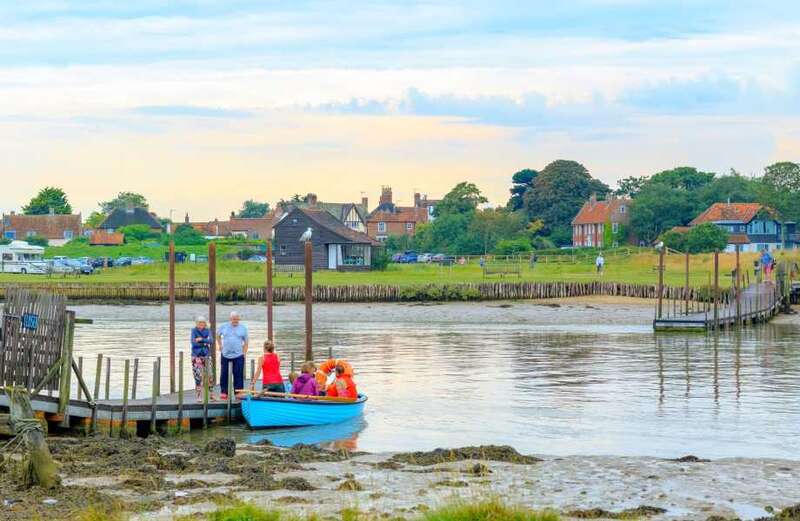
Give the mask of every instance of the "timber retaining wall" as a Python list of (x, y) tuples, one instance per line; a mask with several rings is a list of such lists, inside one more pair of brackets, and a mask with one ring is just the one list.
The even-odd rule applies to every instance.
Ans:
[[(412, 288), (440, 288), (442, 295), (450, 295), (449, 300), (510, 300), (560, 298), (600, 295), (605, 296), (618, 296), (651, 299), (657, 298), (658, 290), (657, 285), (597, 281), (585, 282), (524, 282), (518, 281), (416, 285)], [(94, 283), (90, 284), (61, 282), (60, 283), (0, 284), (0, 299), (5, 299), (6, 288), (19, 288), (34, 289), (62, 295), (73, 301), (163, 302), (168, 300), (168, 285), (163, 283)], [(351, 302), (395, 302), (415, 299), (406, 287), (390, 285), (366, 285), (314, 286), (314, 300), (318, 302), (346, 303)], [(266, 298), (266, 287), (217, 285), (217, 302), (264, 302)], [(207, 302), (209, 293), (208, 285), (201, 283), (178, 283), (175, 289), (177, 302)], [(304, 287), (276, 287), (273, 294), (275, 302), (296, 302), (304, 300)], [(681, 300), (685, 298), (684, 288), (665, 286), (663, 298)], [(688, 300), (707, 301), (709, 294), (708, 288), (690, 288)], [(729, 290), (723, 290), (723, 299), (728, 297)]]

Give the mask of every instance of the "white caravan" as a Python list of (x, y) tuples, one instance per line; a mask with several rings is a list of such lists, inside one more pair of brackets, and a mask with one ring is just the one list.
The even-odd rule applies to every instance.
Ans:
[(47, 263), (43, 260), (44, 248), (39, 246), (31, 245), (24, 241), (13, 241), (7, 245), (0, 245), (0, 272), (6, 273), (39, 274), (45, 274), (48, 270)]

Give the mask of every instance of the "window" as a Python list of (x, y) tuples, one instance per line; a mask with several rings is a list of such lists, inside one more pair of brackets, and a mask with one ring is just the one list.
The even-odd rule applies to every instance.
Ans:
[(287, 255), (287, 251), (288, 249), (287, 245), (282, 244), (282, 245), (279, 246), (279, 253), (282, 257), (283, 256)]
[(71, 230), (64, 230), (64, 231), (63, 235), (64, 239), (71, 240), (73, 237), (73, 231)]
[(26, 236), (27, 237), (29, 238), (34, 236), (37, 234), (33, 231), (27, 231)]
[(378, 225), (378, 232), (381, 233), (385, 233), (386, 231), (386, 223), (384, 222), (379, 222)]
[(2, 260), (5, 261), (12, 261), (13, 259), (13, 254), (9, 253), (3, 253), (2, 256)]
[(260, 239), (259, 233), (257, 232), (252, 232), (251, 235), (251, 239), (257, 240)]
[(4, 236), (6, 239), (10, 239), (12, 240), (16, 239), (16, 231), (12, 230), (8, 230), (10, 231), (5, 231)]
[(619, 223), (615, 222), (613, 222), (612, 225), (612, 233), (616, 234), (619, 230)]
[(411, 222), (407, 222), (406, 225), (406, 231), (413, 231), (413, 223)]
[(619, 213), (624, 214), (626, 211), (626, 206), (624, 205), (620, 205), (619, 208)]

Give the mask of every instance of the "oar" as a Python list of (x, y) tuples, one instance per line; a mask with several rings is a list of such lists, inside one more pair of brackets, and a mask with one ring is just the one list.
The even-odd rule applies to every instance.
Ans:
[(313, 400), (337, 402), (350, 403), (356, 402), (356, 399), (340, 397), (319, 396), (288, 393), (283, 393), (264, 391), (242, 390), (241, 393), (252, 394), (255, 396), (262, 396), (286, 398), (292, 398), (306, 400)]

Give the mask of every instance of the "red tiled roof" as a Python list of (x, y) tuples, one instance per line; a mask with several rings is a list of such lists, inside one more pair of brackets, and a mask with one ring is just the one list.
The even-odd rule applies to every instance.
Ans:
[(749, 223), (762, 209), (772, 213), (772, 210), (758, 203), (715, 203), (691, 221), (690, 225), (696, 225), (709, 222), (730, 221), (745, 223)]
[(67, 214), (22, 215), (16, 214), (10, 214), (8, 215), (3, 215), (2, 227), (4, 231), (15, 231), (18, 238), (24, 238), (30, 232), (51, 239), (64, 239), (64, 231), (72, 231), (73, 237), (78, 237), (81, 233), (81, 218), (80, 214), (73, 215)]
[(369, 222), (399, 222), (404, 223), (408, 222), (423, 223), (428, 222), (428, 210), (424, 207), (401, 207), (395, 206), (393, 211), (387, 211), (379, 208), (371, 213), (366, 220)]
[(89, 241), (90, 245), (120, 245), (124, 243), (124, 234), (120, 232), (115, 232), (111, 233), (105, 230), (97, 229), (92, 232)]
[(750, 240), (746, 234), (730, 234), (728, 240), (728, 244), (749, 244)]
[(670, 232), (683, 233), (687, 233), (690, 229), (690, 227), (688, 226), (675, 226), (669, 230), (667, 231)]
[(621, 205), (631, 203), (626, 199), (613, 199), (609, 200), (593, 201), (592, 200), (585, 202), (580, 210), (573, 220), (571, 224), (575, 225), (584, 224), (601, 224), (606, 222), (609, 218), (614, 209)]

